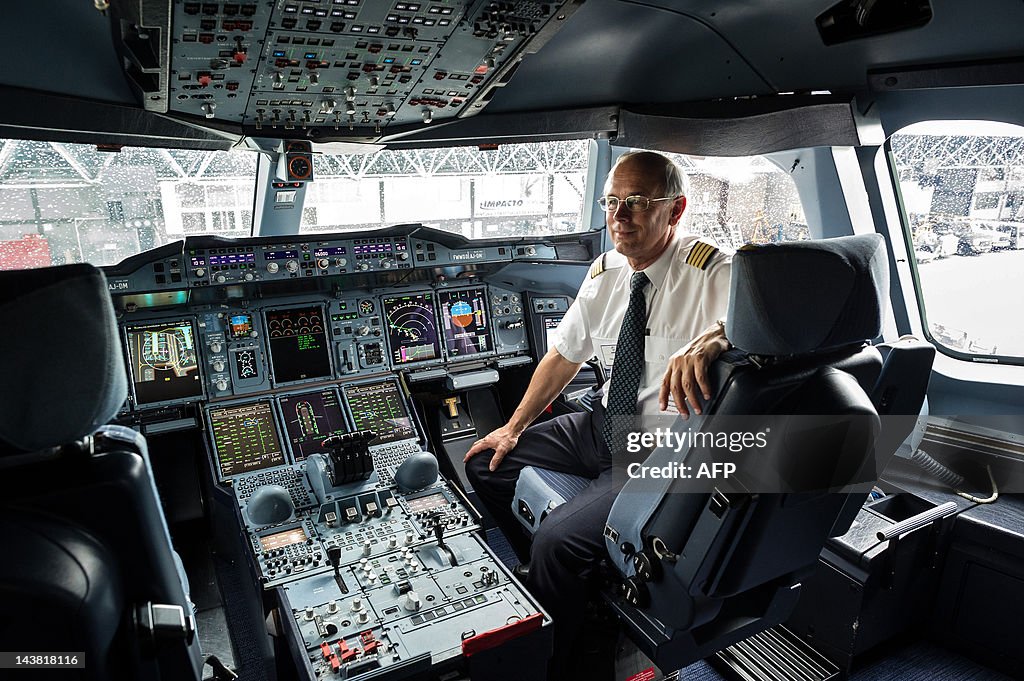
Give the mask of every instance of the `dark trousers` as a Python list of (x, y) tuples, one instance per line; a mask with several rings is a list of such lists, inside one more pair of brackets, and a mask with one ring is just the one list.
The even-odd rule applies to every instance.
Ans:
[[(604, 409), (598, 404), (595, 413), (568, 414), (533, 426), (524, 431), (516, 448), (509, 453), (494, 472), (487, 470), (493, 452), (481, 452), (467, 463), (466, 471), (474, 490), (522, 559), (529, 555), (531, 566), (526, 586), (548, 611), (555, 622), (555, 651), (551, 672), (566, 672), (563, 678), (572, 678), (573, 651), (583, 650), (583, 641), (579, 640), (587, 600), (590, 596), (587, 577), (592, 566), (607, 555), (603, 531), (611, 506), (623, 482), (613, 481), (611, 457), (601, 435)], [(513, 513), (512, 502), (519, 473), (527, 465), (592, 478), (591, 484), (579, 494), (550, 513), (530, 542)]]

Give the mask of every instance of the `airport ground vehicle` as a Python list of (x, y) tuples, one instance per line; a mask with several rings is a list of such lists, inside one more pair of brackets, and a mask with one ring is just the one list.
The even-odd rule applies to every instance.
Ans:
[[(247, 499), (268, 475), (309, 469), (302, 443), (309, 414), (334, 415), (349, 431), (363, 414), (391, 408), (396, 448), (375, 448), (381, 468), (425, 444), (445, 462), (517, 402), (532, 364), (606, 240), (595, 199), (615, 155), (632, 146), (680, 154), (692, 177), (692, 229), (734, 247), (806, 225), (810, 239), (879, 232), (889, 248), (892, 287), (883, 340), (909, 333), (934, 341), (939, 351), (931, 378), (925, 449), (969, 480), (938, 482), (909, 465), (882, 478), (888, 501), (869, 515), (900, 522), (952, 500), (957, 512), (917, 532), (850, 556), (833, 545), (815, 593), (831, 606), (793, 631), (822, 645), (841, 667), (901, 632), (955, 670), (1018, 669), (1024, 533), (1020, 498), (1024, 344), (1016, 314), (1021, 294), (1019, 253), (948, 259), (918, 269), (901, 207), (920, 200), (939, 213), (1013, 207), (1021, 135), (989, 124), (1021, 125), (1020, 3), (829, 3), (550, 2), (238, 2), (111, 3), (105, 14), (84, 1), (20, 3), (6, 17), (0, 101), (0, 250), (5, 270), (86, 261), (104, 265), (133, 392), (117, 419), (144, 432), (172, 541), (184, 560), (200, 610), (198, 631), (248, 678), (298, 678), (337, 663), (350, 675), (385, 672), (354, 604), (344, 652), (311, 643), (329, 639), (330, 603), (286, 589), (297, 570), (331, 581), (331, 548), (343, 548), (344, 567), (389, 555), (439, 577), (371, 611), (388, 624), (401, 621), (415, 675), (474, 674), (460, 639), (474, 627), (445, 628), (437, 600), (526, 620), (540, 613), (483, 542), (457, 482), (409, 499), (375, 489), (322, 498), (304, 476), (277, 480), (300, 488), (288, 517), (251, 518)], [(474, 329), (473, 353), (440, 335), (410, 344), (405, 310), (438, 329), (446, 317)], [(46, 366), (30, 320), (11, 324), (2, 348), (19, 347), (18, 364)], [(453, 544), (480, 577), (463, 584), (430, 533), (443, 510)], [(277, 448), (233, 450), (226, 432), (256, 423), (277, 434)], [(274, 330), (321, 315), (307, 358)], [(954, 496), (947, 487), (987, 486), (986, 466), (1003, 494), (994, 505)], [(390, 502), (410, 525), (373, 544)], [(588, 373), (554, 409), (575, 409), (595, 376)], [(339, 524), (352, 516), (375, 534), (348, 541)], [(983, 282), (990, 295), (957, 305), (965, 281)], [(173, 389), (152, 380), (158, 360), (177, 366)], [(89, 398), (63, 394), (59, 376), (47, 387), (65, 407)], [(418, 658), (442, 632), (459, 643)], [(472, 589), (485, 603), (465, 604), (447, 589)], [(962, 330), (963, 342), (944, 344), (938, 326)], [(888, 661), (903, 676), (914, 662), (898, 653)], [(511, 643), (489, 649), (500, 659), (519, 650)], [(397, 547), (411, 530), (414, 560)], [(430, 180), (429, 191), (399, 182), (405, 178)], [(849, 593), (866, 594), (862, 602), (833, 603)], [(490, 327), (473, 326), (480, 310), (489, 313)], [(933, 124), (933, 132), (907, 132), (917, 123)], [(869, 627), (861, 613), (886, 615)], [(968, 174), (970, 191), (951, 190)], [(35, 39), (48, 35), (44, 60)], [(382, 578), (371, 568), (362, 587)], [(25, 613), (4, 612), (15, 626)], [(25, 389), (4, 383), (6, 396)]]

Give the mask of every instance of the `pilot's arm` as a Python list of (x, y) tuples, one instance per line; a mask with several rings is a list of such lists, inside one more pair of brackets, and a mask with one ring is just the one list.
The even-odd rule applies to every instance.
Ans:
[(464, 463), (482, 451), (493, 449), (494, 454), (489, 465), (491, 471), (495, 471), (501, 461), (516, 445), (521, 434), (562, 391), (577, 374), (582, 364), (571, 361), (562, 356), (556, 348), (552, 347), (541, 360), (537, 367), (521, 402), (507, 423), (475, 442), (464, 457)]

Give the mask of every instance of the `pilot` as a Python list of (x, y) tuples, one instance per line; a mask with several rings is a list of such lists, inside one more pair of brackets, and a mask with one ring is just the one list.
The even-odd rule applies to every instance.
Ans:
[[(600, 200), (614, 248), (596, 260), (554, 336), (552, 346), (539, 364), (521, 402), (508, 422), (474, 443), (465, 457), (467, 475), (478, 495), (523, 560), (530, 558), (528, 570), (517, 569), (529, 588), (555, 620), (555, 654), (551, 670), (562, 678), (573, 678), (572, 651), (581, 649), (582, 612), (590, 594), (585, 579), (593, 565), (607, 555), (602, 532), (611, 506), (625, 476), (612, 474), (613, 459), (624, 456), (626, 429), (638, 415), (664, 414), (671, 406), (685, 418), (691, 410), (699, 415), (700, 396), (709, 399), (707, 368), (728, 345), (721, 320), (728, 304), (731, 258), (713, 245), (678, 227), (687, 205), (685, 179), (679, 167), (664, 155), (643, 151), (623, 155), (613, 167)], [(548, 514), (530, 545), (511, 509), (517, 478), (526, 465), (588, 477), (593, 481), (580, 494)], [(574, 378), (583, 362), (594, 356), (613, 370), (601, 403), (592, 413), (568, 414), (528, 427)]]

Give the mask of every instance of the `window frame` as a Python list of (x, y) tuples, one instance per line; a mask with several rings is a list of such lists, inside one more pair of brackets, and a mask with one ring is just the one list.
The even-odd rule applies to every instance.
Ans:
[[(892, 148), (892, 138), (903, 130), (916, 124), (929, 121), (917, 121), (906, 125), (887, 137), (883, 146), (888, 171), (898, 210), (900, 236), (908, 255), (907, 262), (910, 268), (915, 297), (923, 336), (941, 354), (954, 359), (972, 364), (999, 365), (1024, 365), (1024, 357), (1009, 355), (967, 353), (947, 346), (931, 333), (923, 288), (914, 249), (909, 218), (907, 214), (898, 167), (895, 160), (895, 154)], [(890, 225), (890, 238), (895, 238)]]

